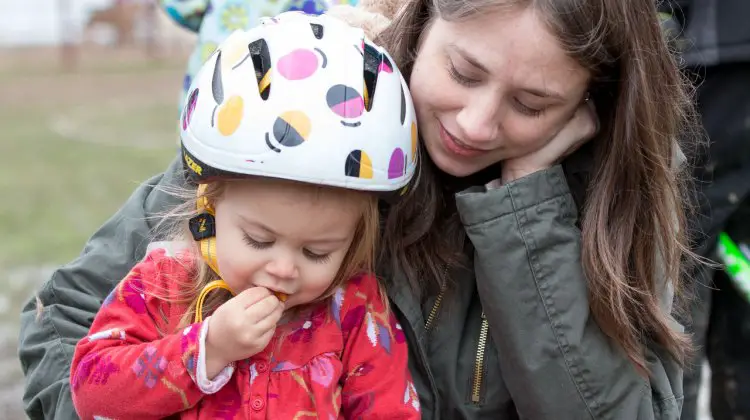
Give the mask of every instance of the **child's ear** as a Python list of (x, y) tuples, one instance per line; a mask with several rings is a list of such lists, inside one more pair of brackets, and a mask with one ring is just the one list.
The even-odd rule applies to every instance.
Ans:
[(342, 20), (352, 26), (361, 28), (369, 39), (373, 39), (390, 24), (390, 20), (381, 14), (367, 10), (363, 6), (354, 7), (347, 5), (338, 5), (330, 8), (327, 12), (327, 14)]

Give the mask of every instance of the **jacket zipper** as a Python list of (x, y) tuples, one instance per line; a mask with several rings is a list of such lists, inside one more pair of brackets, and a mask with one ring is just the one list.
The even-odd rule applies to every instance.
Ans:
[[(489, 329), (489, 323), (483, 311), (480, 318), (482, 319), (475, 360), (471, 393), (471, 402), (477, 405), (480, 401), (484, 372), (485, 353)], [(425, 324), (425, 330), (430, 331), (436, 321), (439, 310), (443, 300), (446, 289), (443, 285), (431, 309)]]
[[(446, 286), (447, 282), (444, 282), (436, 299), (425, 323), (425, 330), (430, 331), (434, 324), (446, 290)], [(443, 277), (447, 274), (448, 269), (447, 265), (443, 267)]]
[(482, 320), (478, 342), (474, 369), (474, 373), (472, 385), (472, 393), (471, 397), (472, 403), (477, 404), (480, 402), (481, 396), (481, 389), (483, 381), (484, 372), (485, 352), (487, 342), (489, 325), (488, 326), (488, 321), (483, 311), (481, 316)]
[(430, 331), (435, 321), (444, 296), (445, 290), (446, 289), (442, 288), (434, 303), (428, 316), (428, 318), (425, 324), (425, 330)]

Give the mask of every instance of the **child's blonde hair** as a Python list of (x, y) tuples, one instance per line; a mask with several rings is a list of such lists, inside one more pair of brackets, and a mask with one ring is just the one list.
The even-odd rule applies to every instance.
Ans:
[[(205, 286), (211, 282), (220, 278), (202, 258), (198, 242), (194, 240), (188, 226), (190, 219), (199, 214), (198, 197), (194, 189), (182, 188), (168, 192), (181, 198), (184, 202), (163, 216), (155, 231), (160, 232), (166, 231), (166, 236), (170, 240), (190, 243), (188, 251), (193, 257), (185, 261), (190, 264), (185, 267), (191, 274), (191, 282), (180, 286), (181, 294), (177, 296), (171, 296), (168, 300), (174, 303), (187, 305), (189, 309), (180, 320), (177, 329), (182, 328), (194, 322), (198, 297)], [(356, 275), (374, 272), (375, 256), (379, 238), (380, 220), (377, 196), (367, 192), (336, 188), (337, 192), (350, 195), (352, 199), (359, 202), (360, 217), (356, 227), (353, 240), (332, 283), (316, 302), (330, 298), (337, 288)], [(223, 179), (208, 183), (203, 195), (214, 208), (216, 203), (221, 200), (228, 183), (239, 179)], [(217, 289), (206, 296), (203, 306), (203, 315), (211, 313), (232, 296), (227, 290)], [(331, 187), (309, 184), (310, 188), (322, 190), (335, 189)], [(387, 305), (387, 298), (381, 281), (381, 292), (383, 303)], [(167, 294), (164, 290), (164, 296), (158, 296), (164, 299)], [(251, 178), (239, 178), (245, 180)]]

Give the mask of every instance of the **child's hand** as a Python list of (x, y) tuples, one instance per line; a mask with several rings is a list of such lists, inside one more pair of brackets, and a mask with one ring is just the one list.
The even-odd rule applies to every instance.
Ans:
[(263, 350), (272, 338), (277, 324), (284, 310), (284, 304), (266, 288), (254, 287), (245, 290), (218, 308), (211, 317), (209, 330), (206, 341), (206, 372), (209, 379), (213, 378), (225, 367), (231, 362), (248, 358)]

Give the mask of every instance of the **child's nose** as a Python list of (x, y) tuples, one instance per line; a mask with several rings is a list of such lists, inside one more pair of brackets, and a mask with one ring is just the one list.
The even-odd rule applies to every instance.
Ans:
[(298, 270), (293, 258), (286, 256), (279, 256), (269, 261), (266, 267), (266, 271), (275, 278), (284, 279), (295, 279), (298, 275)]

